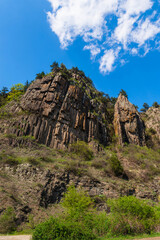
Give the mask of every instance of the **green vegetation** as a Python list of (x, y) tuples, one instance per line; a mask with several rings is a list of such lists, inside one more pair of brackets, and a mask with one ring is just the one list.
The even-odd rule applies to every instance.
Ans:
[(128, 96), (125, 90), (121, 89), (120, 93), (119, 92), (119, 96), (120, 94), (126, 97), (128, 100)]
[(24, 93), (24, 85), (19, 83), (20, 84), (16, 84), (11, 87), (11, 90), (8, 94), (7, 98), (7, 102), (11, 101), (15, 100), (13, 101), (18, 101), (20, 98)]
[(37, 73), (36, 76), (35, 80), (36, 79), (42, 79), (45, 75), (44, 71), (40, 72), (42, 73)]
[(160, 107), (160, 103), (159, 105), (158, 102), (154, 102), (152, 105), (153, 107), (158, 108)]
[(149, 108), (149, 106), (146, 102), (145, 104), (144, 102), (143, 107), (140, 111), (142, 112), (146, 112)]
[(78, 141), (78, 142), (71, 144), (70, 149), (70, 151), (77, 155), (81, 157), (82, 160), (84, 160), (88, 161), (92, 159), (93, 159), (93, 152), (89, 146), (88, 145), (88, 144), (82, 141)]
[(109, 230), (112, 235), (120, 235), (133, 234), (146, 233), (150, 233), (155, 231), (157, 226), (160, 224), (160, 209), (159, 205), (158, 208), (155, 206), (144, 200), (137, 199), (132, 196), (128, 196), (130, 197), (125, 196), (118, 199), (113, 200), (108, 200), (108, 206), (110, 206), (111, 212), (110, 216), (109, 217)]
[(109, 162), (111, 169), (115, 175), (115, 176), (119, 177), (117, 176), (122, 176), (124, 172), (123, 168), (116, 154), (111, 154), (113, 155), (109, 158)]
[(52, 73), (54, 71), (55, 72), (59, 69), (59, 65), (58, 62), (55, 61), (50, 65)]
[(16, 228), (15, 217), (15, 213), (13, 208), (12, 207), (8, 207), (0, 216), (0, 233), (4, 234), (13, 232), (13, 230), (14, 232)]
[(107, 201), (108, 207), (110, 207), (110, 211), (109, 215), (104, 212), (99, 213), (95, 208), (92, 200), (86, 193), (81, 190), (76, 190), (74, 186), (70, 186), (67, 191), (61, 204), (63, 205), (64, 211), (58, 218), (53, 217), (37, 226), (33, 234), (33, 240), (42, 240), (40, 239), (48, 240), (57, 239), (74, 240), (74, 239), (78, 240), (85, 239), (83, 240), (95, 239), (107, 235), (107, 237), (125, 235), (133, 235), (141, 233), (149, 233), (154, 232), (160, 223), (160, 207), (152, 204), (144, 200), (138, 199), (132, 196), (127, 197), (127, 196), (116, 199), (111, 199)]

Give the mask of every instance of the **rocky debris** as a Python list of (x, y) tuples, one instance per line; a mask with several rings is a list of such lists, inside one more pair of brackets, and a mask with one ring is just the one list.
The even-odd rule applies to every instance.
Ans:
[(160, 107), (158, 108), (152, 107), (148, 109), (146, 113), (146, 117), (147, 117), (145, 121), (145, 124), (148, 129), (151, 129), (152, 133), (154, 131), (155, 136), (160, 140)]
[(115, 135), (117, 136), (119, 144), (122, 145), (125, 143), (130, 143), (142, 146), (145, 145), (145, 129), (144, 124), (139, 114), (134, 105), (130, 103), (126, 97), (124, 95), (120, 94), (115, 105), (114, 119), (114, 123)]
[[(102, 118), (107, 118), (107, 114), (100, 109), (106, 109), (106, 107), (102, 107), (100, 103), (97, 108), (95, 108), (93, 99), (90, 98), (91, 91), (85, 84), (79, 87), (81, 80), (79, 75), (76, 80), (79, 84), (75, 85), (70, 79), (66, 78), (60, 73), (54, 73), (47, 76), (40, 80), (39, 79), (33, 82), (21, 100), (20, 106), (25, 113), (27, 114), (20, 117), (11, 123), (8, 132), (18, 136), (29, 135), (33, 136), (41, 143), (54, 148), (60, 149), (64, 149), (70, 144), (78, 140), (81, 140), (89, 143), (93, 140), (99, 140), (101, 144), (106, 145), (109, 140), (108, 128)], [(74, 73), (74, 78), (77, 78)]]

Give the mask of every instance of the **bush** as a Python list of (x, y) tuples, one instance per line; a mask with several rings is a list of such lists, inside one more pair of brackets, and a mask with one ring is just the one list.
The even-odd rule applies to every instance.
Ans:
[(15, 220), (15, 216), (14, 209), (12, 207), (8, 207), (0, 217), (0, 233), (2, 234), (9, 233), (13, 232), (16, 228)]
[(146, 233), (150, 233), (155, 230), (156, 226), (160, 223), (159, 219), (160, 215), (159, 213), (154, 206), (152, 206), (147, 202), (144, 200), (137, 199), (136, 197), (132, 196), (126, 196), (124, 197), (120, 197), (119, 199), (109, 200), (107, 202), (111, 209), (111, 212), (109, 220), (110, 220), (109, 228), (111, 233), (116, 235), (123, 234), (131, 234)]
[(110, 214), (106, 214), (106, 212), (99, 213), (94, 209), (92, 201), (90, 197), (81, 190), (77, 191), (74, 186), (70, 186), (64, 197), (62, 204), (64, 211), (60, 217), (56, 218), (51, 217), (50, 219), (43, 223), (37, 226), (34, 232), (33, 236), (33, 240), (50, 240), (54, 239), (59, 240), (91, 240), (96, 239), (101, 236), (108, 235), (112, 236), (119, 235), (133, 234), (144, 233), (150, 233), (155, 230), (160, 222), (160, 208), (158, 207), (152, 206), (144, 200), (139, 200), (132, 196), (126, 197), (128, 196), (117, 199), (108, 200), (107, 203), (111, 210)]
[(79, 240), (92, 240), (96, 239), (96, 238), (93, 233), (89, 229), (85, 228), (82, 224), (75, 222), (69, 222), (61, 220), (51, 217), (48, 221), (45, 222), (38, 225), (34, 231), (32, 239), (35, 240)]
[(68, 218), (70, 218), (75, 221), (78, 221), (82, 219), (87, 215), (90, 213), (90, 208), (93, 204), (93, 203), (90, 197), (84, 192), (82, 190), (78, 192), (75, 188), (74, 186), (70, 186), (65, 194), (64, 199), (62, 202), (62, 205), (65, 209), (68, 215)]
[(88, 161), (92, 159), (93, 157), (93, 151), (89, 148), (88, 144), (82, 141), (77, 141), (79, 142), (73, 143), (70, 147), (70, 151), (81, 157), (85, 160)]
[(119, 176), (123, 175), (124, 171), (122, 166), (118, 158), (115, 154), (112, 154), (112, 155), (109, 160), (109, 162), (111, 169), (115, 175), (116, 176), (118, 177)]
[(54, 239), (59, 240), (91, 240), (96, 239), (96, 237), (93, 233), (92, 229), (93, 227), (93, 223), (92, 202), (89, 196), (87, 195), (82, 191), (77, 191), (74, 186), (70, 186), (68, 189), (67, 193), (65, 194), (64, 199), (62, 203), (63, 208), (64, 207), (65, 211), (62, 216), (58, 218), (54, 218), (52, 217), (47, 221), (37, 226), (33, 235), (33, 240), (50, 240)]
[(24, 93), (24, 88), (25, 86), (23, 84), (19, 83), (20, 84), (16, 84), (12, 86), (11, 90), (8, 94), (7, 99), (8, 102), (13, 100), (18, 101), (20, 98)]

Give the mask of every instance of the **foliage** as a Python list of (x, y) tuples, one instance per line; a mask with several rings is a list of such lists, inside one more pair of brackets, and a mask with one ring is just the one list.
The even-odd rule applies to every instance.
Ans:
[(40, 72), (42, 73), (37, 73), (36, 75), (36, 79), (42, 79), (45, 75), (44, 71)]
[(38, 225), (34, 231), (32, 239), (35, 240), (79, 240), (92, 240), (96, 239), (96, 238), (92, 232), (91, 231), (91, 230), (85, 228), (84, 225), (79, 224), (81, 223), (73, 222), (74, 221), (70, 222), (61, 220), (51, 217), (50, 219), (45, 222)]
[(8, 207), (0, 216), (0, 232), (1, 234), (10, 233), (14, 231), (16, 227), (15, 220), (15, 213), (13, 208), (12, 207)]
[(33, 234), (33, 240), (42, 240), (40, 239), (49, 240), (55, 239), (60, 240), (91, 240), (96, 239), (96, 237), (92, 230), (91, 226), (93, 226), (93, 216), (92, 212), (93, 208), (92, 205), (92, 201), (90, 197), (82, 191), (77, 191), (74, 186), (70, 186), (68, 189), (67, 193), (65, 194), (63, 202), (62, 203), (63, 208), (64, 206), (65, 211), (62, 216), (58, 218), (54, 218), (52, 217), (47, 221), (37, 226)]
[(156, 227), (159, 223), (159, 216), (160, 218), (159, 209), (158, 211), (156, 207), (150, 205), (147, 201), (138, 199), (136, 197), (132, 196), (124, 196), (126, 197), (121, 197), (117, 199), (108, 200), (107, 203), (111, 210), (109, 227), (112, 234), (118, 235), (125, 234), (150, 233), (155, 230)]
[(87, 161), (91, 160), (93, 157), (93, 152), (88, 145), (88, 144), (82, 141), (78, 141), (78, 142), (71, 144), (70, 149), (70, 151), (81, 157), (83, 159)]
[(160, 104), (159, 106), (158, 102), (155, 102), (151, 105), (156, 108), (160, 107)]
[(128, 100), (128, 96), (125, 90), (121, 89), (120, 93), (119, 92), (119, 96), (120, 94), (126, 97)]
[(77, 191), (74, 186), (70, 186), (65, 194), (64, 199), (62, 202), (62, 205), (65, 209), (67, 213), (68, 217), (74, 221), (80, 221), (85, 218), (86, 214), (87, 216), (90, 211), (90, 208), (92, 204), (93, 204), (91, 199), (86, 193), (81, 190), (82, 191)]
[(145, 104), (144, 102), (143, 107), (140, 111), (145, 112), (149, 109), (149, 106), (146, 102)]
[(116, 154), (112, 154), (112, 155), (109, 160), (110, 165), (111, 169), (115, 175), (116, 177), (117, 175), (117, 177), (122, 175), (124, 172), (123, 168)]
[(11, 87), (11, 91), (9, 93), (7, 97), (7, 101), (10, 101), (15, 100), (15, 101), (19, 100), (19, 99), (24, 93), (24, 85), (20, 83), (18, 84), (16, 84)]
[(52, 73), (53, 71), (57, 71), (59, 69), (59, 65), (58, 62), (54, 61), (53, 64), (50, 65)]

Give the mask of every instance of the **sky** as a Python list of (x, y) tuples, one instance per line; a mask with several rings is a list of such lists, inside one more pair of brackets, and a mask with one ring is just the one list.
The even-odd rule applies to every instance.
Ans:
[(10, 88), (13, 84), (26, 82), (35, 79), (36, 74), (43, 71), (46, 73), (50, 72), (50, 66), (54, 61), (65, 64), (67, 68), (77, 67), (93, 80), (95, 87), (99, 90), (109, 94), (111, 96), (117, 97), (121, 89), (124, 89), (127, 93), (131, 102), (138, 105), (140, 109), (145, 101), (150, 105), (156, 101), (160, 103), (160, 0), (0, 0), (0, 89), (4, 86)]

